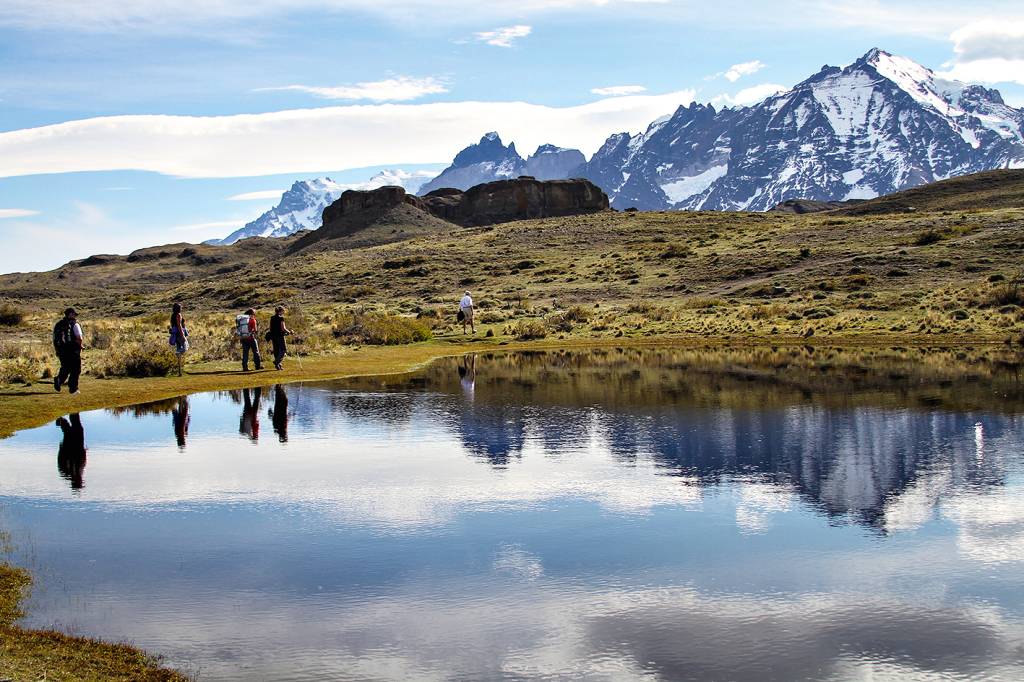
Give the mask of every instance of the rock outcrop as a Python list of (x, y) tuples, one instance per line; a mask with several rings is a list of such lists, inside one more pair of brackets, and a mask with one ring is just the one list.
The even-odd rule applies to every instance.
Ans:
[(529, 176), (522, 176), (513, 180), (503, 180), (477, 185), (464, 192), (458, 192), (452, 189), (441, 189), (419, 198), (426, 204), (427, 210), (436, 216), (463, 226), (484, 225), (526, 219), (574, 215), (605, 210), (609, 207), (607, 195), (597, 186), (585, 179), (554, 180), (542, 181)]
[(477, 185), (464, 192), (454, 188), (441, 188), (421, 197), (409, 194), (400, 186), (387, 186), (368, 191), (349, 190), (324, 210), (322, 227), (301, 237), (289, 251), (296, 252), (312, 247), (341, 249), (400, 240), (453, 229), (457, 226), (479, 226), (525, 219), (574, 215), (608, 210), (608, 197), (599, 187), (584, 179), (540, 181), (528, 175), (512, 180), (504, 180)]

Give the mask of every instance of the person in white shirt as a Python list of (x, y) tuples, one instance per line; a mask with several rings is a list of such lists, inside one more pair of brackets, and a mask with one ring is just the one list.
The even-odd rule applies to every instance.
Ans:
[(83, 331), (77, 320), (77, 314), (74, 308), (67, 308), (62, 319), (55, 326), (53, 332), (53, 344), (60, 363), (59, 373), (54, 378), (54, 389), (59, 392), (62, 386), (66, 382), (71, 394), (77, 394), (79, 390), (79, 379), (81, 371), (81, 354), (83, 346)]
[(466, 334), (467, 324), (472, 330), (475, 335), (474, 312), (474, 307), (470, 292), (466, 291), (460, 302), (460, 307), (461, 319), (464, 334)]

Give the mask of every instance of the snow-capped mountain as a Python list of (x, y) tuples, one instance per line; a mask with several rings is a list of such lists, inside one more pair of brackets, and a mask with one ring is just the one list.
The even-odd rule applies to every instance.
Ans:
[(349, 189), (370, 190), (389, 185), (400, 186), (410, 193), (416, 193), (422, 184), (435, 176), (437, 172), (433, 170), (406, 171), (401, 169), (385, 169), (363, 183), (345, 184), (338, 183), (327, 177), (294, 182), (290, 189), (283, 193), (280, 203), (254, 220), (222, 239), (208, 240), (208, 244), (227, 245), (248, 237), (284, 237), (304, 229), (317, 229), (322, 225), (322, 210), (339, 198), (342, 192)]
[(210, 240), (205, 243), (225, 245), (250, 237), (284, 237), (304, 229), (315, 229), (321, 226), (321, 216), (323, 209), (337, 199), (346, 188), (327, 177), (315, 179), (296, 181), (291, 188), (283, 193), (280, 203), (254, 220), (220, 240)]
[(1005, 105), (998, 91), (939, 78), (934, 72), (908, 59), (875, 49), (845, 68), (827, 66), (792, 89), (772, 96), (752, 107), (719, 110), (710, 105), (694, 104), (653, 122), (642, 135), (613, 134), (591, 160), (573, 173), (601, 185), (617, 208), (670, 209), (766, 210), (782, 201), (794, 198), (825, 200), (869, 198), (948, 177), (998, 168), (1024, 167), (1024, 111)]
[(455, 188), (465, 190), (475, 185), (491, 181), (514, 178), (524, 174), (525, 162), (515, 149), (514, 143), (504, 146), (497, 132), (489, 132), (482, 137), (478, 143), (468, 146), (456, 155), (451, 165), (430, 181), (421, 186), (419, 193), (423, 194), (442, 188)]
[(585, 156), (578, 149), (568, 149), (549, 144), (539, 146), (534, 154), (527, 158), (524, 167), (524, 174), (534, 177), (539, 180), (563, 179), (570, 177), (572, 172), (585, 162)]

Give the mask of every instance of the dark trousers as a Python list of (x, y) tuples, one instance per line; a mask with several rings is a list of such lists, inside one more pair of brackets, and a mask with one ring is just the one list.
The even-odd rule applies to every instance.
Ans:
[(70, 391), (73, 393), (77, 391), (79, 387), (79, 379), (81, 371), (81, 355), (80, 351), (74, 350), (59, 353), (60, 367), (55, 384), (58, 388), (66, 383)]
[(243, 355), (242, 360), (243, 371), (248, 370), (249, 357), (250, 351), (252, 354), (256, 370), (262, 369), (262, 360), (259, 349), (257, 340), (254, 336), (241, 339)]
[(280, 365), (285, 356), (287, 351), (286, 344), (284, 337), (273, 337), (272, 341), (274, 360), (275, 366)]

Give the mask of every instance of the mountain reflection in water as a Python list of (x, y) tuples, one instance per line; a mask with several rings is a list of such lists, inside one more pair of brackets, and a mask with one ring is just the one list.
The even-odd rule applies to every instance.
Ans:
[(133, 641), (211, 679), (638, 679), (790, 680), (895, 677), (914, 679), (1023, 679), (1024, 663), (1024, 399), (1019, 356), (1000, 348), (958, 350), (777, 348), (707, 350), (655, 349), (479, 354), (443, 360), (412, 374), (201, 394), (66, 418), (0, 442), (0, 528), (11, 532), (14, 561), (31, 566), (36, 577), (27, 625), (67, 627), (81, 634)]

